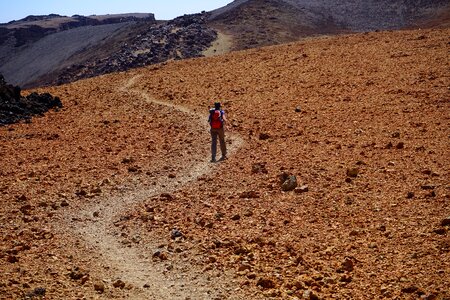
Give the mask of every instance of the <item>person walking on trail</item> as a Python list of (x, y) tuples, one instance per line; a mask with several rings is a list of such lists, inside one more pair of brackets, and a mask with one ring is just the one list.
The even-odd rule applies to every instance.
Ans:
[(221, 152), (222, 156), (220, 159), (220, 161), (227, 159), (226, 153), (227, 154), (225, 138), (225, 127), (226, 119), (225, 112), (221, 108), (221, 104), (218, 102), (214, 103), (214, 108), (209, 109), (209, 117), (208, 121), (211, 127), (210, 131), (212, 140), (211, 143), (211, 153), (212, 157), (211, 162), (216, 162), (217, 143), (217, 139), (219, 139)]

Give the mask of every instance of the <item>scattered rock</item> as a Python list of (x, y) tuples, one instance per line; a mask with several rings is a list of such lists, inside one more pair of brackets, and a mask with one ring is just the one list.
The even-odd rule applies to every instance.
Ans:
[(349, 272), (353, 271), (354, 267), (354, 262), (349, 258), (345, 258), (344, 262), (341, 265), (341, 270), (348, 272)]
[(132, 157), (126, 157), (122, 159), (121, 163), (124, 164), (129, 164), (135, 161), (134, 160)]
[(260, 278), (257, 283), (257, 286), (260, 286), (265, 289), (271, 289), (276, 287), (275, 283), (272, 279), (266, 278)]
[(33, 294), (37, 296), (45, 296), (46, 292), (46, 288), (42, 287), (38, 287), (33, 290)]
[(270, 138), (271, 136), (267, 133), (260, 133), (259, 136), (259, 140), (266, 140)]
[(414, 192), (408, 192), (406, 198), (408, 199), (410, 199), (414, 198), (415, 195)]
[(31, 213), (31, 211), (34, 207), (29, 204), (25, 204), (27, 205), (24, 205), (20, 207), (20, 211), (25, 215), (30, 215)]
[(450, 226), (450, 216), (449, 216), (445, 218), (441, 221), (441, 226)]
[(308, 185), (303, 185), (300, 187), (298, 187), (294, 189), (294, 192), (299, 194), (300, 193), (304, 193), (309, 191), (309, 189)]
[(446, 229), (444, 228), (437, 228), (432, 231), (437, 234), (442, 235), (446, 234)]
[(123, 282), (123, 281), (119, 279), (117, 280), (113, 283), (113, 287), (123, 289), (125, 286), (125, 282)]
[(20, 202), (24, 202), (28, 200), (28, 199), (23, 193), (21, 196), (17, 197), (17, 201)]
[(235, 221), (240, 220), (241, 216), (238, 214), (234, 215), (230, 218)]
[(405, 293), (413, 293), (417, 291), (418, 289), (419, 288), (413, 285), (410, 286), (406, 287), (401, 289), (402, 292)]
[(98, 282), (94, 283), (94, 290), (100, 293), (103, 293), (105, 290), (105, 286), (103, 282)]
[(259, 198), (260, 196), (259, 192), (255, 191), (251, 190), (253, 191), (242, 192), (239, 196), (239, 198), (250, 199), (255, 198)]
[(349, 178), (350, 177), (354, 178), (358, 176), (359, 172), (359, 168), (349, 168), (348, 170), (347, 168), (346, 174)]
[(174, 239), (183, 237), (183, 233), (177, 229), (172, 229), (171, 234), (171, 239)]
[(86, 190), (82, 189), (74, 193), (78, 196), (83, 197), (84, 197), (88, 194)]
[(295, 175), (291, 175), (282, 183), (281, 188), (284, 191), (290, 191), (294, 190), (297, 186), (297, 179)]
[(403, 142), (399, 142), (396, 146), (396, 149), (403, 149), (404, 147), (404, 143)]
[(61, 207), (65, 207), (69, 206), (69, 203), (65, 200), (63, 200), (60, 205)]
[(9, 263), (15, 263), (19, 261), (18, 257), (14, 255), (8, 255), (7, 260)]
[(298, 112), (302, 112), (302, 110), (300, 106), (298, 106), (295, 108), (295, 112), (300, 113)]
[(423, 185), (420, 187), (424, 190), (434, 190), (435, 188), (435, 186), (433, 185)]
[(165, 252), (160, 250), (156, 250), (153, 254), (154, 259), (155, 258), (159, 258), (161, 260), (168, 260), (168, 254)]
[(69, 274), (69, 277), (74, 280), (79, 280), (83, 278), (84, 276), (89, 275), (84, 271), (82, 270), (77, 267), (74, 267)]
[(135, 173), (139, 171), (139, 167), (137, 166), (132, 166), (128, 167), (128, 172), (133, 173)]

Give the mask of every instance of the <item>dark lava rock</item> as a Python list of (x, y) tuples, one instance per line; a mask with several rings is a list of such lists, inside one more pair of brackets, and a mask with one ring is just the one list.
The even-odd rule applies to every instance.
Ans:
[(173, 229), (171, 232), (171, 239), (175, 239), (181, 237), (183, 237), (183, 233), (177, 229)]
[(240, 215), (236, 214), (237, 215), (234, 215), (230, 218), (235, 221), (240, 220), (241, 216), (240, 218)]
[(52, 84), (61, 84), (75, 81), (83, 78), (87, 78), (109, 73), (116, 72), (125, 71), (129, 69), (164, 62), (172, 59), (175, 60), (191, 58), (203, 56), (202, 52), (210, 47), (210, 46), (217, 37), (217, 32), (207, 25), (207, 14), (194, 14), (182, 16), (170, 21), (157, 24), (153, 21), (147, 23), (146, 27), (130, 41), (124, 43), (120, 49), (108, 57), (102, 59), (89, 61), (81, 65), (73, 65), (65, 69)]
[(281, 188), (284, 191), (290, 191), (294, 190), (297, 186), (297, 180), (296, 176), (292, 175), (291, 175), (282, 183)]
[(262, 140), (266, 140), (270, 138), (270, 135), (266, 133), (260, 133), (259, 135), (259, 139)]
[(22, 120), (30, 120), (32, 116), (41, 115), (52, 108), (62, 108), (62, 103), (58, 97), (54, 97), (48, 93), (40, 94), (32, 93), (26, 97), (21, 96), (21, 91), (20, 87), (11, 85), (6, 83), (3, 76), (0, 73), (0, 126), (18, 122)]
[(441, 221), (441, 226), (449, 226), (450, 224), (450, 216), (449, 216), (445, 218)]
[(446, 234), (446, 232), (445, 228), (437, 228), (432, 231), (437, 234), (442, 235)]
[(37, 287), (39, 288), (35, 288), (33, 292), (35, 296), (36, 295), (39, 296), (44, 296), (46, 292), (46, 289), (42, 287)]

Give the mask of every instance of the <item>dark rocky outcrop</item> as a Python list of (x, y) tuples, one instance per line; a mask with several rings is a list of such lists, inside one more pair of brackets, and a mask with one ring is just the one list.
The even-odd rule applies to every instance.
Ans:
[(20, 87), (11, 85), (6, 83), (2, 75), (0, 73), (0, 126), (15, 123), (21, 120), (29, 120), (34, 115), (41, 115), (53, 107), (60, 108), (62, 107), (62, 103), (58, 97), (54, 97), (48, 93), (39, 94), (37, 93), (32, 93), (25, 97), (21, 96), (21, 91)]
[(50, 84), (61, 84), (109, 73), (123, 71), (133, 68), (163, 62), (171, 59), (175, 60), (202, 56), (202, 51), (206, 50), (217, 37), (217, 33), (207, 25), (206, 18), (206, 14), (194, 14), (192, 15), (185, 15), (159, 25), (153, 26), (149, 26), (132, 40), (123, 44), (120, 50), (113, 54), (105, 58), (92, 61), (88, 61), (82, 64), (76, 64), (69, 67), (59, 74), (58, 79)]

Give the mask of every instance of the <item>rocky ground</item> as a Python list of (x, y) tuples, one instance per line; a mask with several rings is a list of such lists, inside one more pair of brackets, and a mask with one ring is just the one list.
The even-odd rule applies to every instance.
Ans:
[[(0, 299), (36, 298), (57, 299), (63, 298), (198, 299), (449, 299), (448, 283), (450, 276), (448, 129), (449, 125), (448, 29), (368, 33), (318, 39), (285, 45), (232, 53), (225, 56), (177, 61), (132, 71), (94, 78), (45, 90), (60, 97), (64, 106), (59, 112), (51, 112), (26, 124), (18, 124), (0, 128), (0, 184), (1, 206)], [(230, 159), (218, 164), (209, 164), (209, 136), (203, 120), (209, 105), (221, 99), (228, 114)]]

